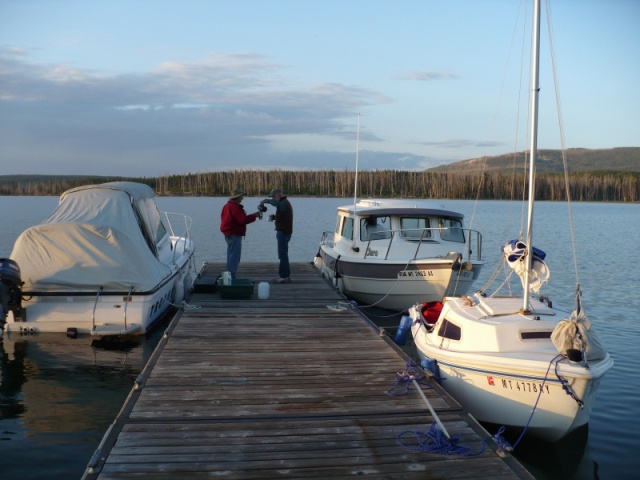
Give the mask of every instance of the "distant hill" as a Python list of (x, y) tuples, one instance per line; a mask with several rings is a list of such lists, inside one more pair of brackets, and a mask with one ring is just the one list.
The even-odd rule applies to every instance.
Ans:
[[(628, 172), (640, 172), (640, 147), (621, 147), (609, 149), (588, 149), (576, 148), (567, 150), (566, 154), (570, 172), (588, 172), (605, 171)], [(502, 173), (511, 172), (514, 168), (518, 171), (524, 171), (525, 151), (497, 156), (476, 158), (457, 162), (428, 169), (435, 172), (468, 173), (478, 172), (483, 170), (487, 173)], [(564, 171), (561, 150), (539, 150), (536, 168), (538, 173), (558, 173)]]

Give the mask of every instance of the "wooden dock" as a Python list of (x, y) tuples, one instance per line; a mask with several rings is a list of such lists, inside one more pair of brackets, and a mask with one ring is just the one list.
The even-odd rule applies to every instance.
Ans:
[[(176, 315), (88, 466), (83, 479), (163, 479), (222, 478), (226, 479), (317, 478), (336, 479), (357, 477), (399, 479), (534, 479), (511, 455), (498, 456), (493, 441), (477, 456), (447, 455), (415, 451), (397, 444), (399, 434), (406, 445), (415, 445), (413, 431), (428, 432), (434, 419), (416, 389), (397, 397), (386, 392), (396, 385), (396, 373), (407, 369), (404, 354), (354, 310), (333, 311), (326, 307), (344, 300), (309, 264), (293, 264), (291, 284), (271, 284), (269, 299), (259, 300), (256, 287), (250, 300), (223, 300), (211, 288), (223, 265), (205, 264), (187, 308)], [(488, 434), (437, 386), (423, 391), (449, 434), (460, 437), (458, 443), (477, 453)], [(241, 264), (238, 276), (259, 282), (274, 279), (277, 264)]]

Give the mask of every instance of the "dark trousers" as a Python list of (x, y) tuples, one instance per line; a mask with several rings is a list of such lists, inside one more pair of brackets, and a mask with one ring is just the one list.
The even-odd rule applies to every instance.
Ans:
[(279, 266), (279, 278), (286, 278), (290, 276), (290, 268), (288, 252), (288, 245), (292, 235), (281, 231), (277, 231), (276, 233), (278, 252), (278, 257), (280, 261)]

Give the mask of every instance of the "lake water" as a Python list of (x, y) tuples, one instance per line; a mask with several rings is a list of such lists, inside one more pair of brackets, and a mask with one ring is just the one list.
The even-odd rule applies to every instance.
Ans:
[[(91, 346), (88, 342), (71, 340), (61, 335), (5, 338), (0, 347), (0, 476), (6, 480), (80, 478), (107, 428), (112, 422), (158, 340), (161, 328), (148, 338), (115, 348)], [(640, 404), (639, 398), (640, 338), (640, 265), (638, 242), (640, 235), (640, 205), (585, 203), (574, 203), (572, 207), (584, 308), (600, 338), (614, 359), (615, 365), (601, 383), (587, 433), (582, 431), (556, 446), (529, 441), (520, 443), (515, 453), (539, 479), (583, 480), (596, 478), (611, 480), (636, 479), (640, 470)], [(550, 287), (543, 291), (557, 304), (572, 308), (574, 303), (575, 278), (566, 204), (542, 201), (536, 205), (534, 244), (547, 252), (547, 262), (551, 271)], [(487, 264), (476, 286), (480, 288), (497, 262), (500, 246), (520, 231), (521, 205), (509, 202), (487, 201), (481, 202), (444, 200), (437, 203), (464, 213), (467, 226), (480, 230), (484, 238), (483, 257)], [(225, 261), (226, 247), (218, 228), (220, 211), (226, 198), (158, 198), (161, 210), (185, 213), (193, 217), (197, 264)], [(334, 228), (336, 206), (350, 203), (352, 199), (324, 199), (291, 197), (295, 212), (294, 233), (290, 246), (291, 262), (310, 262), (316, 253), (322, 232)], [(0, 258), (9, 256), (17, 236), (25, 229), (42, 221), (57, 205), (57, 197), (0, 197)], [(242, 263), (278, 260), (273, 225), (265, 219), (250, 225), (243, 248)], [(243, 203), (249, 213), (255, 211), (260, 199), (246, 197)]]

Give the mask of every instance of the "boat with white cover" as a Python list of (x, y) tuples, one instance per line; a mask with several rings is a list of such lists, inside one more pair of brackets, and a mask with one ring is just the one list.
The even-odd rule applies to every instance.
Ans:
[(145, 184), (131, 182), (111, 182), (98, 185), (87, 185), (63, 192), (56, 210), (43, 222), (24, 231), (16, 241), (9, 259), (0, 259), (0, 277), (3, 281), (0, 320), (6, 332), (63, 332), (70, 336), (86, 333), (96, 336), (143, 334), (173, 305), (179, 306), (192, 286), (194, 268), (194, 245), (190, 235), (191, 219), (184, 214), (163, 213), (158, 210), (153, 189)]
[(482, 267), (481, 252), (482, 237), (480, 233), (463, 227), (463, 214), (445, 208), (433, 201), (419, 200), (364, 199), (351, 205), (338, 207), (335, 232), (323, 232), (314, 264), (340, 291), (363, 306), (376, 306), (387, 310), (405, 311), (418, 301), (442, 300), (445, 295), (462, 295), (469, 292)]
[[(547, 441), (557, 441), (588, 422), (600, 380), (613, 365), (613, 361), (599, 341), (583, 308), (579, 283), (576, 287), (576, 307), (573, 311), (556, 308), (547, 296), (536, 296), (551, 277), (542, 250), (531, 248), (534, 194), (529, 197), (526, 239), (510, 241), (503, 246), (502, 261), (509, 265), (517, 275), (510, 276), (519, 280), (523, 295), (500, 296), (500, 290), (508, 285), (502, 282), (490, 296), (487, 290), (458, 298), (448, 298), (443, 302), (425, 302), (412, 307), (408, 316), (416, 350), (423, 366), (433, 372), (447, 391), (479, 421), (512, 428)], [(533, 32), (532, 93), (529, 181), (528, 192), (535, 192), (535, 165), (537, 154), (537, 98), (539, 94), (538, 64), (540, 0), (535, 0)]]

